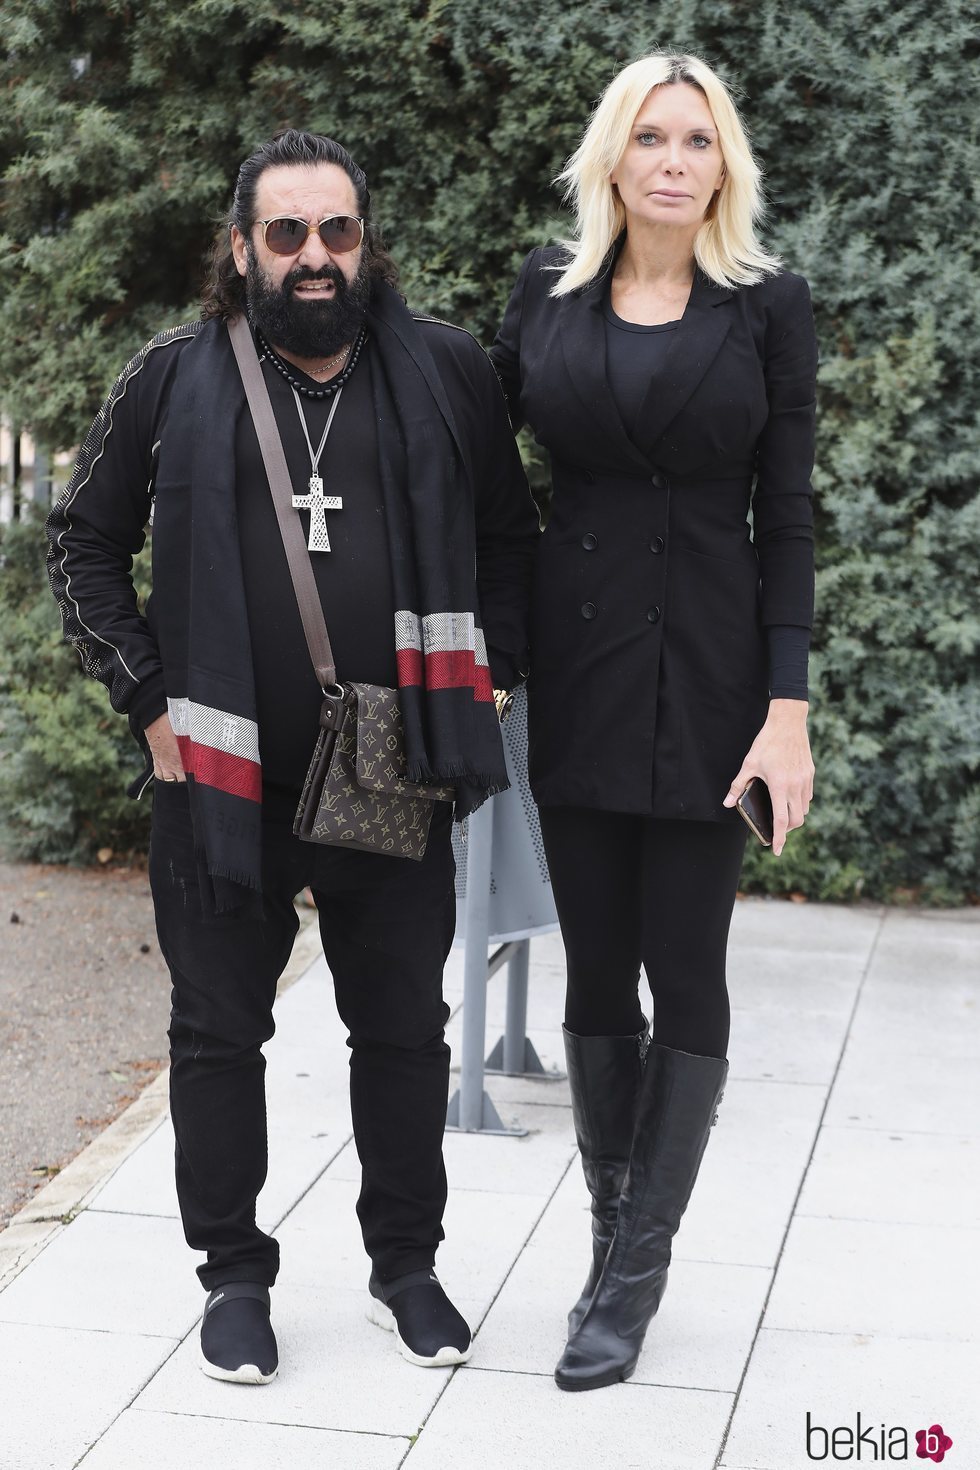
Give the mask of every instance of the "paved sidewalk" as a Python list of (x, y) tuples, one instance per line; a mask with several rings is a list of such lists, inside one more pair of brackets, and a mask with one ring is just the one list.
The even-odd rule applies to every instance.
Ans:
[[(240, 1470), (486, 1470), (547, 1464), (563, 1470), (794, 1470), (817, 1463), (917, 1461), (915, 1432), (938, 1423), (951, 1438), (949, 1470), (980, 1467), (980, 912), (933, 914), (744, 901), (736, 909), (730, 970), (733, 1011), (730, 1084), (696, 1192), (677, 1241), (669, 1290), (631, 1383), (591, 1394), (560, 1394), (550, 1374), (563, 1342), (564, 1317), (587, 1269), (589, 1221), (564, 1082), (493, 1078), (488, 1086), (503, 1117), (529, 1127), (527, 1137), (446, 1136), (451, 1193), (439, 1274), (478, 1332), (472, 1361), (459, 1371), (413, 1369), (364, 1315), (367, 1268), (353, 1214), (358, 1168), (350, 1136), (345, 1038), (333, 1010), (328, 973), (305, 933), (293, 968), (304, 972), (280, 999), (278, 1036), (268, 1047), (272, 1166), (259, 1217), (281, 1240), (283, 1268), (273, 1301), (282, 1357), (280, 1378), (264, 1389), (214, 1383), (196, 1367), (196, 1326), (203, 1299), (178, 1224), (171, 1177), (172, 1138), (159, 1082), (0, 1237), (0, 1470), (154, 1470), (185, 1465)], [(563, 951), (557, 935), (533, 942), (528, 1030), (546, 1066), (559, 1065)], [(448, 977), (454, 1050), (459, 1047), (462, 956), (455, 952)], [(488, 1047), (503, 1026), (504, 974), (489, 989)]]

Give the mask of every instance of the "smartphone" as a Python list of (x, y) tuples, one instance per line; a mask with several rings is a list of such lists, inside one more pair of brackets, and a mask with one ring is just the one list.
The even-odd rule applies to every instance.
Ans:
[(764, 781), (759, 778), (752, 778), (736, 802), (736, 809), (754, 834), (764, 846), (771, 846), (773, 839), (773, 810), (769, 791)]

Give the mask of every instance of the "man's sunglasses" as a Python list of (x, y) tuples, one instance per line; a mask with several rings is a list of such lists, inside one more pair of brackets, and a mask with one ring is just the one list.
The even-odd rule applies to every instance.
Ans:
[(310, 235), (318, 234), (325, 248), (332, 254), (348, 253), (358, 248), (364, 236), (364, 222), (361, 218), (344, 214), (339, 214), (323, 219), (317, 224), (309, 224), (303, 219), (282, 216), (255, 222), (262, 228), (264, 244), (273, 253), (283, 256), (295, 255), (303, 249)]

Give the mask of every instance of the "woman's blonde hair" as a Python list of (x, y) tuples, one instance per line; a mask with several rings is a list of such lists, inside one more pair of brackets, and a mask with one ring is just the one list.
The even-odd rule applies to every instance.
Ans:
[(762, 247), (754, 228), (764, 213), (760, 168), (753, 157), (746, 132), (728, 88), (706, 63), (696, 56), (654, 53), (629, 64), (609, 83), (597, 105), (580, 144), (556, 182), (566, 184), (565, 200), (576, 213), (576, 237), (563, 243), (573, 258), (561, 270), (550, 295), (560, 298), (595, 279), (611, 247), (624, 228), (627, 214), (610, 177), (625, 151), (633, 123), (646, 97), (656, 87), (685, 81), (703, 92), (717, 128), (725, 172), (722, 188), (714, 195), (693, 243), (696, 263), (712, 281), (723, 287), (752, 284), (780, 269), (780, 260)]

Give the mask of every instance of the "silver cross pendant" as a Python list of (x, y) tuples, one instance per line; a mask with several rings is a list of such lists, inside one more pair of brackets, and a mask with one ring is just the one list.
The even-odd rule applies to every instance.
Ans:
[(343, 504), (341, 496), (325, 496), (323, 492), (323, 479), (317, 474), (310, 476), (307, 494), (292, 494), (292, 507), (298, 509), (308, 509), (310, 513), (309, 550), (327, 552), (331, 550), (326, 523), (325, 510), (341, 510)]

